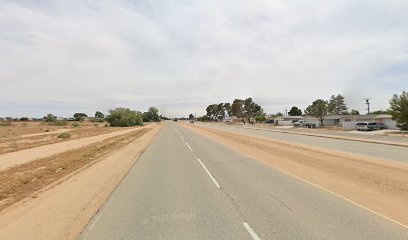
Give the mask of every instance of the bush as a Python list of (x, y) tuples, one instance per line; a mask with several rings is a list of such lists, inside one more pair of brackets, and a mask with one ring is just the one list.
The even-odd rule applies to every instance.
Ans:
[(71, 138), (71, 134), (64, 132), (66, 133), (62, 133), (58, 135), (58, 138), (65, 139)]
[(22, 117), (18, 120), (21, 121), (29, 121), (28, 117)]
[(75, 122), (71, 124), (73, 125), (71, 126), (75, 127), (79, 127), (81, 125), (79, 123)]
[(128, 108), (117, 108), (113, 110), (109, 110), (109, 115), (106, 116), (105, 120), (109, 123), (111, 127), (124, 127), (139, 126), (143, 126), (143, 118), (141, 113), (131, 110)]

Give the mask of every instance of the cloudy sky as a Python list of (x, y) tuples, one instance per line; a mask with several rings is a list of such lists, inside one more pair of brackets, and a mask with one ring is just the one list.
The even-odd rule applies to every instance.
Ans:
[(97, 110), (106, 111), (113, 107), (124, 106), (143, 111), (150, 105), (158, 106), (163, 114), (169, 116), (186, 116), (191, 112), (203, 114), (207, 105), (251, 96), (262, 105), (267, 113), (283, 112), (285, 107), (298, 106), (303, 109), (317, 98), (327, 99), (333, 94), (342, 93), (345, 97), (349, 107), (364, 112), (363, 98), (371, 97), (373, 109), (387, 109), (390, 96), (408, 89), (408, 1), (402, 0), (181, 0), (132, 1), (68, 0), (0, 1), (0, 116), (42, 116), (48, 112), (61, 116), (69, 116), (78, 111), (92, 114)]

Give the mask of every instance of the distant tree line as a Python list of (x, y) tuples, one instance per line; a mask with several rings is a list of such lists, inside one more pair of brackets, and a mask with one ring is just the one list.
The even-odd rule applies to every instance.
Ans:
[[(255, 103), (251, 97), (246, 99), (235, 99), (232, 104), (228, 103), (210, 104), (206, 109), (206, 115), (198, 118), (199, 121), (220, 121), (227, 117), (236, 117), (241, 119), (243, 123), (250, 123), (254, 119), (258, 122), (265, 121), (266, 117), (262, 107)], [(336, 95), (331, 95), (328, 100), (320, 99), (314, 100), (302, 113), (302, 110), (296, 106), (292, 106), (292, 107), (287, 114), (290, 116), (311, 116), (317, 118), (320, 122), (321, 126), (324, 126), (324, 121), (327, 116), (334, 115), (360, 115), (359, 110), (352, 109), (349, 111), (343, 95), (338, 94)], [(390, 114), (402, 130), (408, 130), (408, 93), (404, 91), (399, 95), (395, 94), (390, 101), (390, 108), (387, 110), (379, 110), (371, 112), (370, 114)], [(284, 116), (279, 112), (270, 116)], [(191, 118), (192, 114), (188, 117)]]
[(246, 99), (235, 99), (232, 103), (226, 103), (212, 104), (207, 106), (206, 110), (207, 114), (198, 120), (205, 121), (221, 121), (227, 117), (237, 117), (241, 119), (244, 124), (248, 123), (252, 123), (252, 119), (255, 119), (255, 121), (265, 121), (265, 115), (261, 106), (255, 103), (251, 97)]

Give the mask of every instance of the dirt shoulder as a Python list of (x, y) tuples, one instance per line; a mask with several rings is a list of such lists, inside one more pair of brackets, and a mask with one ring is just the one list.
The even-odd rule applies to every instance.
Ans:
[(234, 133), (197, 126), (191, 126), (183, 123), (183, 126), (209, 138), (225, 145), (243, 154), (307, 181), (339, 195), (353, 202), (403, 225), (408, 226), (408, 165), (394, 163), (347, 154), (343, 154), (333, 151), (267, 139), (265, 138), (250, 137)]
[[(402, 138), (405, 142), (402, 141), (388, 140), (387, 141), (375, 139), (368, 139), (356, 136), (350, 136), (330, 135), (329, 132), (323, 133), (303, 132), (292, 130), (273, 129), (269, 127), (246, 126), (242, 125), (234, 124), (230, 125), (225, 124), (219, 126), (225, 126), (239, 128), (250, 129), (262, 131), (266, 131), (282, 133), (297, 135), (310, 136), (323, 138), (336, 139), (352, 141), (362, 142), (387, 145), (396, 146), (408, 147), (408, 143), (406, 143), (405, 138)], [(208, 123), (206, 124), (210, 124), (212, 123)], [(323, 131), (325, 130), (320, 130)]]
[(110, 138), (130, 133), (149, 126), (144, 127), (128, 128), (123, 130), (87, 137), (56, 143), (41, 146), (24, 150), (2, 154), (0, 156), (0, 171), (5, 170), (17, 165), (26, 163), (37, 159), (46, 157), (50, 156), (67, 151), (80, 148), (97, 142), (103, 141)]
[[(75, 239), (82, 229), (89, 221), (116, 186), (147, 147), (161, 128), (160, 124), (128, 135), (109, 140), (103, 144), (99, 143), (84, 150), (78, 150), (75, 157), (70, 157), (72, 151), (69, 155), (53, 156), (57, 159), (47, 159), (30, 162), (23, 171), (32, 177), (26, 184), (32, 184), (33, 189), (27, 191), (23, 200), (3, 210), (0, 214), (0, 239)], [(45, 186), (37, 191), (36, 181), (44, 181)], [(33, 176), (39, 168), (44, 175)], [(55, 165), (54, 161), (62, 163), (63, 167)], [(62, 171), (66, 171), (65, 175), (59, 176)], [(50, 170), (48, 174), (45, 168)], [(53, 184), (47, 184), (51, 180)]]

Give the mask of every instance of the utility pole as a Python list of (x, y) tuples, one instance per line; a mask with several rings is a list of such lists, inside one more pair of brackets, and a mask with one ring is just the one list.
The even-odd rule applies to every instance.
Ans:
[(370, 98), (366, 98), (364, 99), (365, 101), (366, 106), (367, 104), (367, 108), (366, 111), (367, 109), (367, 114), (370, 114)]

